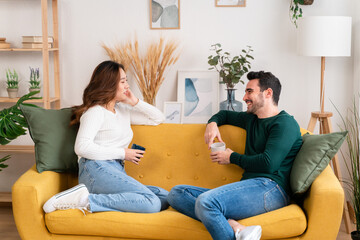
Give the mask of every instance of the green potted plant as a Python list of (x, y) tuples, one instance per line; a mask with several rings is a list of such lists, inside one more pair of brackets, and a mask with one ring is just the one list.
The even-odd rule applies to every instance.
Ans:
[(29, 67), (30, 69), (30, 76), (29, 85), (30, 83), (29, 92), (39, 91), (38, 92), (34, 97), (40, 97), (40, 80), (39, 68), (33, 68)]
[(208, 69), (210, 70), (214, 69), (219, 72), (220, 78), (221, 78), (220, 83), (222, 84), (226, 84), (227, 96), (227, 100), (220, 103), (220, 110), (242, 111), (242, 103), (235, 100), (235, 85), (240, 82), (244, 85), (244, 81), (240, 79), (244, 74), (248, 72), (251, 67), (250, 59), (254, 60), (254, 58), (249, 54), (253, 51), (250, 45), (246, 49), (241, 50), (242, 54), (237, 55), (231, 58), (229, 52), (223, 52), (223, 50), (220, 43), (215, 43), (217, 44), (212, 45), (210, 50), (215, 52), (215, 56), (211, 55), (208, 58), (208, 63), (211, 67)]
[(353, 211), (356, 222), (356, 231), (351, 232), (351, 236), (353, 240), (360, 240), (360, 179), (359, 181), (360, 173), (360, 153), (359, 149), (360, 143), (360, 118), (358, 109), (356, 104), (354, 100), (353, 106), (348, 110), (348, 114), (345, 118), (341, 115), (338, 109), (336, 109), (340, 116), (342, 120), (341, 130), (345, 130), (349, 132), (346, 138), (346, 154), (342, 150), (341, 153), (344, 159), (349, 161), (344, 161), (349, 174), (350, 178), (349, 180), (342, 179), (345, 188), (349, 194), (351, 199)]
[[(32, 104), (24, 103), (24, 101), (34, 99), (39, 99), (32, 96), (38, 92), (32, 92), (27, 94), (20, 98), (14, 106), (4, 109), (0, 111), (0, 144), (5, 145), (9, 143), (13, 140), (22, 135), (26, 134), (27, 123), (19, 107), (21, 104), (36, 107), (38, 106)], [(4, 162), (10, 158), (10, 155), (0, 158), (0, 171), (8, 166)]]
[(310, 5), (312, 4), (314, 0), (290, 0), (290, 6), (289, 13), (291, 21), (293, 22), (297, 29), (298, 25), (297, 24), (297, 20), (301, 17), (302, 17), (302, 12), (303, 14), (302, 8), (298, 5)]
[(8, 69), (6, 70), (6, 74), (7, 82), (6, 80), (8, 94), (9, 98), (15, 98), (17, 97), (19, 82), (19, 78), (17, 73), (14, 68), (12, 73), (10, 69)]

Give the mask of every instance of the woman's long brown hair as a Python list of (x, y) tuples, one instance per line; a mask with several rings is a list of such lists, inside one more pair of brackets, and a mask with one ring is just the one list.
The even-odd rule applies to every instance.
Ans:
[(106, 106), (107, 104), (115, 98), (118, 84), (120, 80), (120, 68), (125, 71), (123, 65), (112, 61), (104, 61), (97, 66), (94, 70), (90, 81), (88, 85), (85, 89), (83, 95), (83, 104), (78, 106), (74, 106), (73, 109), (70, 125), (78, 124), (80, 122), (80, 118), (85, 111), (91, 107), (98, 105)]

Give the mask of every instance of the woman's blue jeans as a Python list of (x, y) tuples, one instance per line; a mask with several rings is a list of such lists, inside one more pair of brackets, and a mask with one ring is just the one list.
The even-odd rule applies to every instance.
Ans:
[(90, 212), (111, 211), (133, 212), (142, 213), (152, 213), (168, 208), (167, 198), (168, 192), (160, 187), (150, 186), (146, 186), (126, 174), (122, 160), (113, 160), (99, 161), (82, 158), (79, 161), (79, 183), (85, 184), (90, 194), (89, 197)]
[(225, 185), (211, 190), (204, 188), (186, 185), (179, 185), (174, 187), (170, 192), (168, 196), (168, 202), (173, 208), (186, 215), (201, 221), (205, 226), (214, 240), (232, 240), (236, 238), (233, 230), (227, 220), (230, 219), (238, 220), (246, 218), (271, 211), (288, 205), (290, 199), (286, 193), (277, 183), (270, 179), (266, 178), (254, 178)]

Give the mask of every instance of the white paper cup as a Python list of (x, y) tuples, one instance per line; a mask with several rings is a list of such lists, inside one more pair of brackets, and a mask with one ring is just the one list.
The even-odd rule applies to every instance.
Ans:
[(213, 143), (211, 146), (211, 152), (224, 151), (226, 150), (226, 144), (223, 142), (215, 142), (217, 143)]

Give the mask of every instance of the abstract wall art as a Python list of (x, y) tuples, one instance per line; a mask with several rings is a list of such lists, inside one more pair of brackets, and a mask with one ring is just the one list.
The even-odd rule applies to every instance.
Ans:
[(212, 115), (218, 111), (219, 93), (219, 76), (218, 72), (214, 71), (178, 71), (178, 102), (183, 102), (183, 123), (206, 123)]
[(246, 5), (246, 0), (215, 0), (215, 3), (216, 7), (245, 7)]
[(178, 29), (180, 28), (179, 1), (181, 0), (150, 0), (150, 28), (153, 29)]

